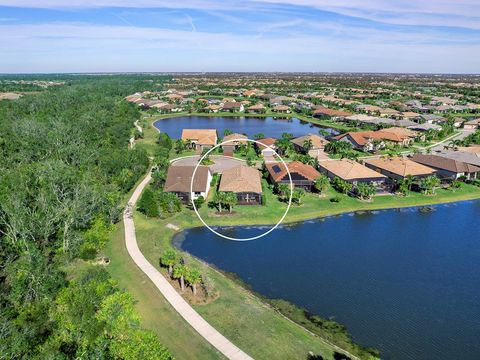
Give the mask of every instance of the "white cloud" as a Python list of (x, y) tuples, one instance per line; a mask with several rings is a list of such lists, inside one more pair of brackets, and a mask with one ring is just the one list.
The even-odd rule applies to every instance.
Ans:
[[(473, 72), (478, 71), (476, 57), (470, 55), (480, 53), (480, 45), (458, 44), (452, 48), (426, 42), (422, 34), (383, 33), (370, 29), (364, 29), (353, 37), (340, 40), (334, 36), (318, 36), (302, 34), (263, 38), (237, 34), (197, 32), (166, 29), (125, 26), (107, 26), (78, 23), (54, 23), (37, 25), (0, 24), (2, 55), (0, 65), (0, 72), (37, 71), (249, 71), (404, 71)], [(321, 24), (334, 30), (338, 24)], [(354, 31), (345, 27), (337, 31)]]
[(166, 0), (139, 0), (135, 1), (117, 0), (71, 0), (67, 2), (63, 0), (0, 0), (0, 5), (18, 7), (47, 8), (101, 8), (110, 7), (194, 9), (211, 11), (215, 10), (248, 9), (258, 9), (268, 11), (265, 6), (281, 5), (305, 6), (333, 12), (348, 16), (352, 16), (389, 24), (412, 25), (451, 26), (480, 29), (480, 2), (476, 0), (424, 0), (420, 1), (402, 0), (275, 0), (247, 0), (243, 1), (237, 0), (184, 0), (180, 1)]

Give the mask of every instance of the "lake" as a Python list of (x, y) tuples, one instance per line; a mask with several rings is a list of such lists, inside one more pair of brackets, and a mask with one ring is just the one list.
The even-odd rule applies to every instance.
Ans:
[[(202, 228), (188, 230), (175, 239), (176, 245), (223, 270), (235, 273), (256, 291), (270, 298), (282, 298), (327, 318), (333, 319), (347, 326), (355, 341), (363, 345), (379, 348), (383, 359), (414, 360), (480, 360), (480, 229), (479, 225), (480, 201), (470, 201), (434, 206), (430, 213), (417, 208), (400, 209), (336, 216), (283, 227), (256, 241), (236, 242), (225, 240)], [(257, 235), (261, 230), (254, 227), (239, 227), (223, 231), (233, 236), (246, 237)]]
[[(206, 129), (213, 128), (217, 129), (218, 135), (223, 137), (225, 128), (238, 133), (247, 134), (251, 139), (254, 134), (261, 133), (268, 137), (280, 138), (282, 133), (286, 132), (291, 133), (295, 137), (301, 136), (310, 133), (318, 134), (319, 126), (295, 118), (287, 119), (275, 119), (271, 117), (219, 117), (197, 116), (186, 116), (158, 120), (153, 124), (159, 130), (166, 133), (173, 138), (181, 138), (182, 129), (186, 128), (195, 129)], [(339, 133), (331, 128), (324, 128), (325, 130), (334, 135)]]

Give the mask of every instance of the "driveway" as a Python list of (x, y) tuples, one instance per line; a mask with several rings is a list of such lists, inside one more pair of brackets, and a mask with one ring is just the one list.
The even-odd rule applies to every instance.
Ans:
[[(237, 159), (224, 156), (214, 155), (209, 157), (215, 163), (209, 167), (213, 173), (221, 173), (225, 170), (245, 164), (244, 160)], [(171, 166), (195, 166), (198, 162), (201, 157), (196, 155), (190, 157), (182, 158), (178, 160), (172, 162)]]

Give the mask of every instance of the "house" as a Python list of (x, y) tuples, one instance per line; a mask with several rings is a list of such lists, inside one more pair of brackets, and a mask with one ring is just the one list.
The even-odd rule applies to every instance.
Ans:
[(405, 179), (408, 175), (419, 178), (426, 177), (436, 174), (436, 170), (403, 157), (394, 157), (390, 158), (384, 157), (385, 158), (368, 159), (364, 161), (365, 166), (388, 177), (393, 180)]
[(215, 113), (219, 112), (222, 108), (222, 106), (221, 105), (211, 104), (203, 108), (203, 110), (210, 113)]
[(242, 103), (238, 102), (225, 102), (223, 105), (223, 111), (230, 112), (243, 112), (244, 110), (244, 106)]
[(277, 105), (273, 107), (272, 106), (272, 111), (278, 113), (290, 113), (291, 111), (289, 106), (283, 105)]
[(250, 113), (263, 113), (266, 111), (266, 107), (261, 103), (257, 103), (257, 104), (251, 106), (247, 108), (247, 112)]
[(183, 203), (189, 203), (192, 199), (194, 200), (202, 196), (205, 200), (208, 195), (212, 178), (212, 174), (210, 170), (207, 166), (199, 165), (195, 174), (193, 183), (193, 187), (191, 190), (191, 182), (193, 173), (195, 169), (195, 166), (176, 166), (174, 165), (169, 167), (164, 187), (164, 192), (170, 192), (175, 194), (180, 198)]
[(269, 157), (274, 156), (277, 149), (276, 143), (277, 139), (273, 138), (264, 138), (262, 139), (257, 139), (258, 143), (255, 144), (256, 146), (260, 151), (263, 157)]
[(258, 205), (262, 203), (262, 194), (261, 175), (259, 171), (255, 168), (242, 165), (222, 171), (219, 187), (219, 191), (226, 192), (231, 192), (236, 193), (238, 204), (243, 205)]
[(377, 150), (383, 148), (387, 144), (393, 144), (403, 146), (408, 146), (413, 142), (417, 136), (417, 133), (411, 130), (395, 127), (374, 131), (350, 132), (334, 137), (340, 141), (345, 141), (351, 144), (353, 148), (368, 152)]
[(443, 128), (439, 125), (428, 123), (424, 123), (422, 124), (418, 124), (411, 126), (410, 126), (407, 128), (416, 131), (425, 132), (431, 130), (439, 131)]
[(222, 143), (225, 143), (225, 144), (222, 145), (223, 153), (226, 156), (233, 156), (233, 154), (234, 150), (238, 148), (238, 146), (243, 145), (245, 145), (249, 142), (247, 141), (248, 137), (245, 135), (237, 133), (233, 133), (233, 134), (228, 135), (223, 138)]
[(476, 179), (477, 175), (480, 171), (480, 167), (466, 163), (465, 162), (433, 154), (414, 154), (410, 159), (416, 162), (430, 167), (436, 170), (438, 176), (445, 179), (454, 180), (464, 176), (467, 179)]
[(328, 108), (321, 106), (315, 106), (314, 109), (313, 113), (313, 117), (324, 118), (329, 118), (333, 120), (339, 120), (351, 115), (350, 113), (344, 111), (333, 109)]
[(193, 148), (200, 152), (204, 150), (204, 149), (208, 149), (216, 145), (217, 141), (217, 133), (216, 129), (182, 129), (182, 135), (181, 139), (184, 141), (190, 141), (192, 144), (192, 148)]
[(464, 122), (464, 129), (471, 130), (475, 130), (480, 128), (480, 118), (476, 119), (475, 119)]
[(384, 183), (387, 177), (355, 161), (348, 159), (343, 159), (339, 160), (330, 160), (319, 162), (319, 171), (332, 179), (336, 177), (356, 185), (359, 183), (373, 183), (377, 185)]
[(389, 108), (383, 108), (378, 110), (378, 113), (380, 117), (393, 118), (400, 118), (401, 116), (400, 112), (397, 110)]
[[(296, 161), (287, 163), (288, 170), (289, 170), (294, 187), (302, 188), (310, 191), (313, 189), (315, 180), (321, 175), (316, 169), (309, 165)], [(286, 184), (290, 184), (289, 176), (284, 164), (276, 162), (278, 163), (268, 163), (265, 165), (268, 172), (270, 181), (276, 184), (284, 183)]]
[[(318, 135), (312, 134), (307, 135), (292, 139), (291, 142), (293, 144), (295, 151), (300, 152), (305, 154), (308, 152), (309, 156), (315, 157), (323, 152), (325, 145), (330, 142)], [(312, 147), (307, 152), (304, 147), (306, 142), (311, 142)]]
[(421, 119), (426, 122), (429, 123), (434, 124), (438, 124), (443, 123), (447, 121), (447, 119), (441, 116), (437, 115), (429, 114), (425, 114), (427, 115), (421, 115)]
[(419, 120), (420, 118), (420, 114), (415, 112), (407, 111), (403, 112), (402, 111), (401, 117), (402, 115), (403, 119), (414, 120)]
[(480, 167), (480, 154), (475, 152), (456, 151), (454, 150), (444, 150), (436, 152), (436, 154), (452, 159), (458, 160), (472, 165)]

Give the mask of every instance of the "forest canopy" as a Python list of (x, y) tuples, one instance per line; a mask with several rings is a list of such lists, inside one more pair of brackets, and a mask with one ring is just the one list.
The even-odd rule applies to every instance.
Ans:
[[(0, 264), (0, 358), (57, 359), (89, 358), (102, 359), (168, 359), (172, 356), (159, 342), (154, 334), (141, 329), (131, 296), (119, 288), (104, 269), (93, 261), (106, 242), (113, 223), (119, 221), (122, 210), (121, 200), (147, 170), (150, 161), (143, 150), (128, 148), (134, 121), (141, 117), (135, 106), (124, 101), (124, 97), (139, 88), (158, 87), (161, 78), (154, 84), (139, 76), (66, 76), (54, 79), (65, 81), (64, 85), (51, 87), (36, 93), (26, 95), (16, 101), (0, 100)], [(74, 278), (68, 277), (65, 269), (72, 267), (81, 258), (82, 268)], [(123, 315), (117, 315), (120, 307)]]

